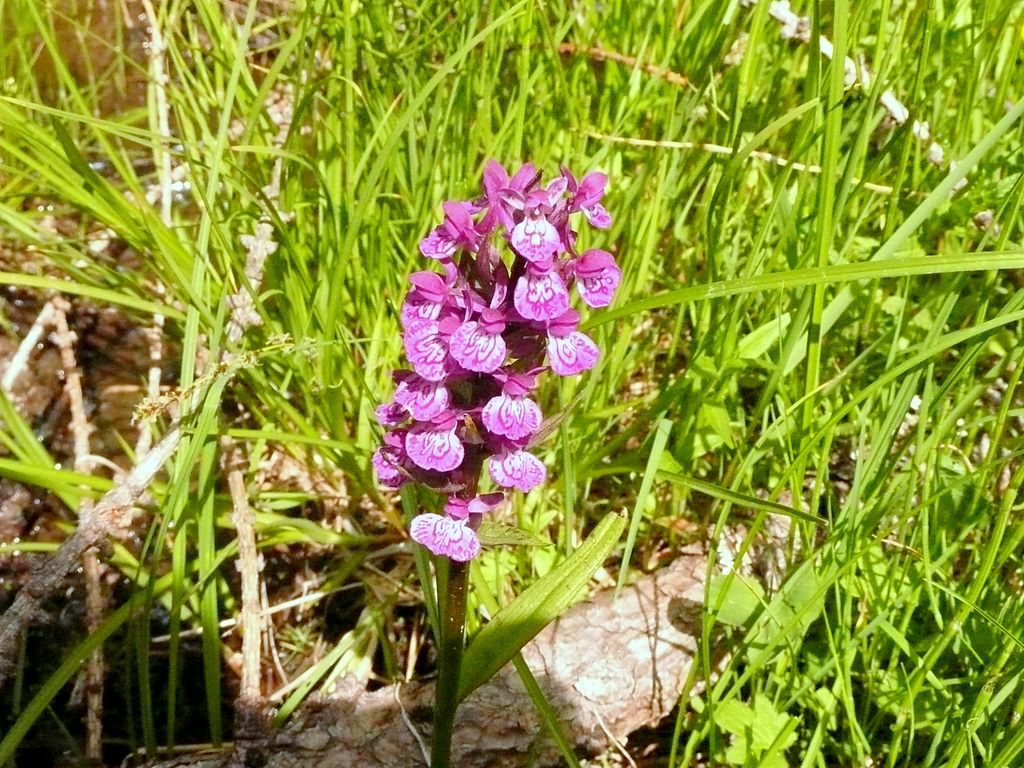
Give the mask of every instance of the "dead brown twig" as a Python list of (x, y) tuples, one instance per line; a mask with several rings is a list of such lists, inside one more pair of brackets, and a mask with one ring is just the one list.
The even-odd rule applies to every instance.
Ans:
[(260, 557), (257, 550), (255, 531), (255, 517), (249, 502), (244, 476), (240, 466), (242, 457), (230, 438), (224, 438), (223, 449), (229, 460), (228, 484), (232, 505), (232, 522), (235, 526), (238, 555), (236, 566), (241, 578), (241, 598), (242, 660), (241, 681), (236, 708), (237, 712), (236, 737), (241, 739), (262, 733), (265, 716), (261, 686), (262, 637), (264, 621), (260, 598)]
[(680, 73), (648, 63), (642, 63), (635, 57), (595, 46), (580, 46), (570, 42), (559, 43), (558, 49), (560, 53), (570, 55), (583, 55), (601, 61), (612, 61), (644, 72), (678, 86), (685, 87), (691, 87), (689, 79)]
[(76, 530), (58, 549), (53, 555), (33, 568), (11, 606), (0, 618), (0, 687), (13, 672), (22, 634), (38, 610), (40, 602), (58, 589), (62, 580), (80, 561), (84, 553), (121, 528), (122, 515), (133, 507), (146, 491), (155, 476), (176, 450), (181, 438), (180, 429), (176, 423), (125, 478), (95, 503), (89, 515), (82, 517)]
[[(699, 142), (643, 139), (639, 138), (615, 136), (587, 130), (586, 135), (591, 138), (612, 143), (626, 144), (631, 146), (702, 151), (712, 154), (734, 155), (735, 151), (728, 146)], [(823, 171), (820, 166), (793, 161), (781, 156), (758, 150), (750, 151), (747, 156), (800, 172), (819, 174)], [(852, 183), (879, 194), (892, 194), (893, 187), (854, 178)]]
[[(60, 351), (65, 377), (65, 387), (70, 409), (75, 471), (90, 475), (94, 471), (96, 462), (91, 458), (90, 436), (94, 428), (87, 418), (82, 387), (82, 377), (75, 353), (75, 340), (67, 322), (67, 312), (71, 308), (66, 299), (60, 298), (51, 303), (56, 307), (53, 318), (55, 340)], [(101, 645), (89, 657), (85, 672), (86, 730), (85, 755), (91, 759), (102, 759), (102, 722), (105, 669), (103, 649)], [(82, 562), (86, 586), (86, 622), (89, 633), (96, 631), (102, 622), (106, 611), (106, 604), (101, 581), (101, 565), (96, 551), (91, 548), (83, 551)], [(79, 519), (88, 518), (94, 514), (92, 500), (82, 499), (78, 509)]]

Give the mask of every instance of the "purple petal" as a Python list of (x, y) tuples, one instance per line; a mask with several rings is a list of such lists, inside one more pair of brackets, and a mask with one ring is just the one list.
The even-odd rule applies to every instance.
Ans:
[(464, 322), (455, 332), (450, 339), (450, 353), (453, 359), (466, 370), (484, 373), (496, 371), (504, 362), (507, 351), (505, 341), (499, 333), (490, 333), (479, 323), (475, 321)]
[(443, 226), (434, 229), (423, 239), (419, 242), (419, 249), (422, 255), (428, 258), (436, 259), (442, 261), (451, 259), (457, 249), (457, 243), (451, 238), (446, 235)]
[(386, 427), (392, 427), (400, 425), (408, 419), (409, 413), (398, 401), (396, 396), (396, 402), (380, 405), (376, 410), (376, 417), (379, 424)]
[(554, 207), (559, 203), (568, 186), (568, 180), (563, 176), (559, 176), (551, 181), (548, 185), (545, 191), (547, 205)]
[(514, 487), (523, 492), (527, 492), (544, 482), (547, 473), (544, 464), (535, 456), (524, 450), (517, 450), (510, 452), (505, 452), (489, 459), (489, 471), (494, 482), (500, 486), (510, 488)]
[(572, 173), (570, 169), (563, 165), (561, 167), (561, 175), (567, 180), (567, 187), (569, 191), (574, 197), (579, 189), (579, 185), (575, 177)]
[(505, 500), (505, 494), (501, 492), (495, 492), (469, 498), (465, 498), (457, 496), (450, 496), (446, 502), (444, 509), (447, 516), (460, 520), (466, 519), (471, 514), (483, 514), (489, 511)]
[(422, 300), (421, 298), (410, 295), (405, 301), (402, 306), (401, 313), (401, 323), (403, 328), (407, 328), (414, 323), (421, 321), (434, 321), (439, 318), (442, 308), (442, 304), (431, 301)]
[(371, 460), (381, 486), (388, 489), (397, 490), (408, 478), (400, 469), (400, 460), (392, 448), (384, 446), (374, 452)]
[(468, 526), (465, 520), (459, 520), (427, 512), (414, 518), (410, 526), (411, 537), (434, 554), (446, 556), (460, 562), (468, 562), (480, 553), (480, 542), (474, 530)]
[(607, 180), (607, 176), (600, 172), (592, 172), (584, 176), (575, 192), (573, 201), (574, 205), (584, 208), (593, 206), (599, 202), (603, 196)]
[(514, 227), (510, 239), (512, 246), (527, 260), (534, 263), (541, 264), (549, 262), (552, 257), (564, 250), (556, 228), (551, 224), (543, 214), (537, 211), (531, 211), (523, 220)]
[(601, 203), (596, 203), (589, 206), (584, 206), (582, 210), (589, 223), (596, 228), (601, 229), (607, 229), (611, 226), (612, 220), (610, 215)]
[(446, 215), (445, 227), (456, 243), (472, 251), (477, 250), (479, 238), (474, 228), (474, 223), (471, 215), (478, 210), (472, 203), (461, 201), (448, 201), (442, 205)]
[(509, 181), (509, 177), (505, 168), (495, 160), (491, 159), (485, 168), (483, 175), (483, 184), (486, 195), (489, 201), (495, 200), (499, 191), (507, 185)]
[(554, 272), (535, 274), (528, 270), (518, 281), (514, 293), (514, 307), (526, 319), (542, 321), (555, 319), (569, 310), (570, 302), (569, 295), (561, 278)]
[(472, 514), (483, 514), (492, 510), (505, 500), (505, 494), (502, 492), (493, 492), (478, 496), (469, 500), (468, 505), (468, 511)]
[(584, 302), (591, 307), (605, 307), (611, 302), (621, 279), (621, 271), (616, 264), (613, 255), (597, 248), (584, 253), (576, 262), (574, 269), (577, 280), (577, 288)]
[(417, 425), (410, 430), (405, 439), (405, 449), (412, 462), (423, 469), (445, 472), (451, 471), (460, 465), (464, 459), (465, 449), (457, 437), (455, 425), (443, 427), (428, 423)]
[(395, 402), (406, 408), (413, 418), (419, 421), (429, 421), (435, 419), (447, 410), (450, 402), (449, 390), (441, 383), (429, 381), (417, 376), (410, 375), (405, 379), (399, 382), (394, 395)]
[(438, 323), (426, 320), (412, 322), (406, 329), (403, 337), (407, 356), (415, 371), (427, 381), (441, 381), (446, 375), (445, 365), (448, 355), (448, 348), (441, 335)]
[(533, 400), (523, 397), (511, 397), (506, 394), (501, 394), (490, 399), (483, 409), (481, 415), (485, 428), (493, 434), (509, 438), (514, 441), (520, 441), (530, 437), (540, 428), (543, 418), (540, 408)]
[(578, 331), (574, 331), (563, 337), (549, 336), (547, 346), (550, 366), (555, 373), (564, 376), (574, 375), (591, 368), (596, 364), (600, 354), (599, 348), (589, 337)]
[(442, 275), (432, 271), (420, 271), (412, 273), (409, 277), (409, 281), (413, 286), (413, 291), (424, 298), (432, 301), (441, 302), (451, 293), (450, 285)]
[(520, 191), (524, 191), (539, 175), (535, 166), (531, 163), (526, 163), (520, 167), (512, 178), (509, 183), (510, 188)]
[(521, 373), (509, 372), (505, 372), (501, 379), (503, 382), (503, 389), (506, 394), (515, 397), (520, 397), (527, 394), (537, 387), (537, 375), (544, 369), (540, 368), (535, 369)]

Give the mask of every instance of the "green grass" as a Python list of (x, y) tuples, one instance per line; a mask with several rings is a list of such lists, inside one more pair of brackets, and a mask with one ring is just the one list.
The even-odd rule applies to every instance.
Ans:
[[(402, 542), (403, 505), (374, 488), (368, 459), (379, 436), (372, 409), (390, 394), (390, 370), (402, 363), (397, 316), (408, 272), (424, 267), (415, 243), (438, 221), (443, 200), (475, 195), (486, 159), (607, 172), (613, 228), (586, 241), (616, 251), (625, 277), (614, 307), (586, 322), (605, 352), (595, 371), (541, 393), (545, 412), (582, 398), (542, 452), (553, 481), (512, 505), (515, 522), (557, 545), (494, 550), (483, 556), (469, 610), (495, 598), (504, 605), (565, 559), (609, 511), (632, 512), (622, 577), (651, 568), (671, 548), (742, 522), (754, 537), (772, 512), (794, 508), (789, 538), (777, 543), (794, 561), (780, 590), (758, 595), (741, 621), (717, 614), (728, 584), (716, 583), (703, 630), (699, 685), (682, 695), (675, 733), (663, 746), (671, 765), (1018, 765), (1024, 748), (1024, 607), (1021, 484), (1024, 146), (1024, 13), (1015, 2), (896, 4), (886, 1), (799, 6), (842, 55), (868, 63), (875, 78), (852, 88), (814, 45), (783, 41), (766, 3), (558, 2), (456, 3), (301, 0), (292, 4), (154, 1), (166, 41), (167, 90), (153, 84), (137, 30), (101, 31), (86, 24), (89, 1), (0, 0), (0, 283), (117, 308), (143, 326), (162, 313), (187, 436), (155, 496), (151, 528), (110, 560), (133, 585), (131, 608), (112, 612), (103, 632), (132, 659), (130, 747), (226, 739), (224, 651), (238, 642), (216, 628), (239, 610), (220, 446), (225, 433), (247, 449), (260, 545), (277, 560), (309, 557), (322, 591), (346, 587), (343, 627), (326, 627), (323, 603), (310, 608), (306, 662), (281, 700), (289, 710), (343, 672), (399, 679), (409, 644), (390, 629), (417, 572)], [(106, 486), (61, 468), (4, 398), (0, 476), (50, 491), (71, 509)], [(345, 491), (340, 503), (315, 482), (303, 493), (256, 485), (257, 473), (275, 455)], [(22, 720), (0, 750), (8, 758), (48, 703), (71, 673), (62, 668), (24, 694)], [(243, 237), (263, 218), (278, 241), (260, 286), (248, 285)], [(203, 697), (182, 689), (184, 630), (202, 626)], [(250, 290), (263, 323), (230, 342), (228, 296)], [(104, 227), (139, 256), (128, 269), (87, 245)], [(166, 662), (156, 663), (147, 614), (156, 607), (170, 618)], [(911, 109), (908, 123), (887, 127), (878, 97), (889, 89)], [(167, 211), (145, 201), (147, 191), (185, 181), (189, 191)], [(933, 165), (911, 127), (926, 120), (947, 161)], [(280, 137), (267, 98), (288, 93), (294, 121)], [(202, 367), (225, 352), (255, 354), (219, 371)], [(189, 730), (183, 717), (200, 709), (208, 730)], [(591, 47), (632, 57), (636, 65), (597, 57)], [(666, 143), (639, 147), (589, 134)], [(280, 167), (278, 199), (263, 190)], [(728, 156), (699, 148), (702, 142), (730, 147)], [(730, 659), (717, 671), (712, 658), (726, 648)], [(972, 222), (991, 210), (995, 227)], [(83, 40), (93, 57), (70, 54)], [(57, 234), (46, 215), (68, 222)]]

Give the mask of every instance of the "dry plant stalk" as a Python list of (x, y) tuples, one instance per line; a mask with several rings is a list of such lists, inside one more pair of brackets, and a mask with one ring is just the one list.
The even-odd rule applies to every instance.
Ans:
[[(87, 418), (83, 396), (81, 372), (76, 360), (73, 335), (68, 326), (67, 316), (70, 306), (64, 298), (53, 301), (54, 313), (55, 340), (60, 351), (65, 378), (65, 390), (69, 403), (73, 440), (74, 470), (86, 474), (92, 474), (96, 463), (91, 457), (89, 437), (94, 428)], [(85, 674), (86, 726), (85, 755), (90, 759), (102, 759), (102, 723), (105, 668), (103, 649), (101, 645), (88, 658)], [(101, 581), (102, 567), (96, 551), (91, 548), (82, 553), (82, 561), (86, 587), (86, 629), (91, 633), (97, 630), (103, 621), (106, 610), (106, 602)], [(91, 517), (94, 513), (92, 500), (82, 498), (78, 510), (79, 520)]]
[(678, 86), (690, 87), (691, 83), (685, 76), (672, 70), (647, 63), (641, 63), (637, 58), (596, 46), (580, 46), (570, 42), (565, 42), (558, 45), (559, 52), (563, 54), (578, 54), (588, 56), (599, 61), (612, 61), (644, 72)]
[[(169, 228), (173, 225), (172, 206), (172, 169), (170, 152), (161, 140), (169, 141), (171, 135), (167, 89), (168, 79), (165, 62), (166, 44), (162, 34), (160, 20), (150, 0), (142, 0), (145, 15), (149, 22), (150, 40), (149, 51), (150, 89), (152, 93), (159, 140), (153, 143), (154, 159), (159, 170), (160, 190), (160, 215), (162, 223)], [(162, 368), (165, 317), (157, 312), (146, 335), (149, 348), (150, 365), (147, 374), (147, 395), (152, 400), (159, 398)], [(150, 448), (152, 437), (149, 423), (141, 422), (135, 453), (143, 456)], [(163, 283), (157, 279), (154, 285), (154, 292), (158, 298), (163, 297), (166, 292)]]
[(224, 452), (229, 458), (228, 484), (232, 505), (231, 519), (235, 527), (238, 555), (236, 566), (241, 578), (241, 599), (242, 665), (240, 686), (236, 704), (236, 737), (240, 739), (250, 738), (261, 733), (267, 723), (261, 684), (262, 639), (264, 623), (260, 597), (261, 587), (259, 576), (261, 561), (257, 549), (255, 531), (255, 516), (249, 503), (248, 494), (241, 465), (243, 457), (230, 438), (225, 437), (222, 442)]

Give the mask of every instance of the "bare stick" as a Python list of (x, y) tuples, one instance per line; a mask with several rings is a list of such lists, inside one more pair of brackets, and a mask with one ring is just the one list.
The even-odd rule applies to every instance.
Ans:
[[(166, 89), (168, 79), (165, 67), (166, 42), (163, 37), (158, 17), (151, 0), (142, 0), (150, 31), (149, 60), (150, 77), (149, 87), (153, 97), (151, 119), (155, 121), (159, 136), (163, 139), (170, 139), (169, 106)], [(147, 395), (152, 400), (159, 398), (162, 368), (163, 348), (164, 316), (158, 313), (153, 316), (153, 325), (147, 330), (150, 364), (147, 376)], [(171, 155), (163, 141), (157, 141), (153, 143), (154, 159), (159, 170), (160, 190), (160, 211), (162, 224), (169, 227), (173, 224), (172, 205), (173, 200)], [(136, 455), (145, 455), (151, 444), (151, 428), (147, 422), (141, 421), (136, 446)], [(159, 298), (166, 292), (162, 282), (157, 280), (153, 290)]]
[[(642, 139), (609, 135), (587, 130), (586, 135), (599, 140), (636, 146), (704, 151), (712, 154), (731, 155), (735, 152), (731, 147), (708, 143)], [(781, 156), (762, 151), (756, 150), (749, 153), (751, 157), (802, 172), (819, 174), (823, 171), (820, 166), (792, 161)], [(878, 184), (854, 178), (852, 182), (878, 194), (890, 194), (894, 191), (891, 186)]]
[(51, 324), (55, 310), (52, 300), (44, 304), (32, 326), (19, 346), (15, 354), (11, 359), (0, 381), (0, 386), (5, 394), (10, 397), (17, 379), (20, 374), (26, 367), (33, 351), (42, 338), (47, 327)]
[(143, 495), (157, 473), (174, 453), (181, 439), (180, 428), (175, 424), (129, 474), (94, 505), (91, 514), (80, 520), (77, 529), (58, 549), (54, 554), (33, 568), (9, 609), (0, 618), (0, 687), (14, 671), (21, 635), (39, 609), (39, 603), (59, 588), (61, 581), (80, 561), (84, 552), (100, 543), (105, 537), (121, 528), (121, 518)]
[(235, 527), (238, 550), (237, 568), (241, 577), (242, 674), (237, 704), (238, 721), (235, 734), (240, 738), (259, 735), (264, 717), (261, 686), (261, 640), (263, 629), (263, 617), (261, 609), (259, 575), (260, 566), (254, 527), (255, 518), (249, 502), (241, 465), (242, 457), (230, 438), (224, 438), (223, 448), (231, 463), (228, 475), (228, 483), (232, 504), (232, 521)]
[[(90, 438), (93, 428), (86, 415), (82, 386), (81, 372), (76, 360), (73, 336), (68, 326), (66, 313), (70, 306), (64, 298), (53, 300), (55, 339), (60, 352), (65, 376), (65, 389), (69, 402), (73, 440), (74, 470), (89, 475), (95, 470), (95, 462), (91, 459)], [(85, 753), (87, 758), (97, 760), (102, 758), (102, 723), (105, 668), (103, 648), (101, 644), (89, 657), (85, 671), (86, 709), (86, 736)], [(83, 569), (86, 587), (86, 617), (87, 629), (91, 633), (98, 629), (103, 620), (106, 608), (101, 579), (101, 565), (95, 549), (89, 548), (83, 554)], [(82, 498), (78, 510), (79, 520), (87, 519), (94, 514), (92, 500)]]
[(579, 46), (569, 42), (559, 44), (558, 51), (564, 54), (582, 54), (598, 60), (604, 60), (613, 61), (622, 65), (637, 69), (678, 86), (688, 87), (692, 84), (685, 76), (671, 70), (640, 62), (637, 58), (595, 46)]

